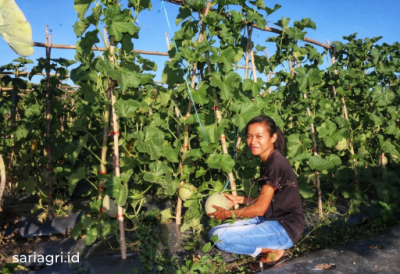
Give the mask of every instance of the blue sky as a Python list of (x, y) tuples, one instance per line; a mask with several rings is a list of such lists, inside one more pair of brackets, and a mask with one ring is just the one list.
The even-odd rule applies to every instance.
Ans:
[[(400, 0), (383, 0), (379, 1), (365, 0), (338, 0), (334, 1), (322, 0), (277, 0), (275, 1), (265, 1), (268, 6), (272, 8), (275, 4), (279, 4), (283, 7), (267, 18), (268, 24), (273, 27), (272, 23), (284, 17), (291, 18), (291, 22), (305, 18), (310, 18), (317, 24), (317, 29), (308, 31), (307, 37), (326, 43), (326, 39), (332, 41), (342, 41), (342, 36), (358, 32), (357, 38), (383, 36), (379, 43), (385, 42), (390, 44), (399, 41), (400, 11)], [(73, 31), (73, 25), (77, 19), (77, 15), (73, 7), (73, 0), (15, 0), (18, 5), (31, 25), (33, 34), (33, 41), (45, 43), (45, 28), (48, 24), (51, 31), (53, 44), (62, 44), (75, 45), (77, 39)], [(139, 23), (141, 29), (138, 40), (133, 40), (135, 49), (166, 52), (165, 32), (169, 32), (169, 37), (173, 36), (168, 27), (167, 21), (160, 0), (153, 0), (153, 7), (150, 12), (146, 11), (139, 15)], [(9, 63), (18, 56), (12, 51), (4, 40), (0, 38), (0, 66)], [(174, 23), (178, 12), (179, 6), (166, 2), (165, 5), (173, 31), (177, 30)], [(74, 59), (74, 50), (52, 49), (52, 58), (59, 58)], [(265, 40), (273, 34), (256, 30), (253, 33), (253, 39), (260, 45), (268, 46)], [(154, 80), (160, 80), (162, 67), (167, 57), (146, 56), (158, 63), (158, 71)], [(34, 47), (35, 53), (29, 57), (36, 63), (36, 58), (45, 57), (45, 48)], [(39, 78), (35, 76), (31, 82), (38, 82)], [(125, 8), (127, 1), (121, 0)], [(272, 47), (269, 51), (273, 53)]]

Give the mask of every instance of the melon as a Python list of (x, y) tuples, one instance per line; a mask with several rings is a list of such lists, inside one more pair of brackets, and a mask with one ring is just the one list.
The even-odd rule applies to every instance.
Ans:
[(116, 204), (114, 199), (111, 199), (109, 195), (105, 195), (102, 202), (102, 207), (107, 215), (115, 219), (118, 214), (118, 205)]
[(182, 201), (186, 201), (195, 191), (196, 189), (193, 185), (186, 183), (184, 184), (182, 184), (179, 188), (179, 196)]
[[(210, 195), (205, 204), (205, 210), (207, 214), (213, 213), (217, 210), (213, 207), (212, 208), (213, 205), (221, 207), (227, 210), (228, 210), (228, 206), (229, 204), (228, 200), (224, 195), (219, 193), (217, 193)], [(211, 216), (211, 218), (214, 218), (214, 216)]]
[(342, 140), (338, 142), (338, 143), (335, 147), (336, 150), (341, 151), (347, 148), (347, 141), (344, 137)]
[(393, 162), (397, 163), (397, 162), (399, 158), (399, 156), (395, 154), (390, 154), (390, 157)]

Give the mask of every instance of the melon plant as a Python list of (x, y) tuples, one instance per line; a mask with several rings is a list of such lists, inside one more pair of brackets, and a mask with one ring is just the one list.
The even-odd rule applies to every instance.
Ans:
[[(228, 208), (228, 201), (226, 197), (223, 194), (217, 193), (210, 195), (205, 204), (205, 210), (207, 214), (213, 213), (217, 210), (212, 206), (214, 205), (220, 207), (221, 207), (227, 210)], [(214, 218), (213, 216), (210, 217)]]
[(180, 197), (182, 201), (186, 201), (195, 191), (196, 189), (193, 185), (186, 183), (184, 184), (182, 184), (179, 189), (179, 197)]
[(338, 142), (338, 143), (335, 147), (336, 150), (341, 151), (347, 148), (348, 144), (347, 145), (347, 141), (344, 137), (342, 140)]

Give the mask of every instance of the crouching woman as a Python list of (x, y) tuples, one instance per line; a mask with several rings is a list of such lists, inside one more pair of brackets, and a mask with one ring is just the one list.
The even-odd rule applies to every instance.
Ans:
[[(283, 156), (284, 150), (284, 136), (281, 130), (269, 116), (259, 116), (252, 119), (246, 126), (247, 144), (254, 156), (259, 156), (262, 161), (258, 182), (259, 194), (257, 198), (251, 198), (224, 194), (229, 202), (229, 208), (237, 204), (242, 204), (246, 206), (235, 210), (226, 210), (215, 205), (216, 212), (208, 214), (219, 220), (223, 220), (232, 217), (232, 211), (237, 218), (241, 216), (242, 220), (237, 220), (232, 224), (228, 223), (214, 227), (210, 231), (209, 236), (218, 235), (218, 240), (215, 245), (220, 249), (230, 253), (249, 255), (255, 257), (261, 255), (260, 265), (271, 266), (287, 258), (284, 251), (296, 244), (303, 231), (305, 221), (301, 203), (300, 195), (296, 176), (288, 160)], [(253, 263), (252, 268), (257, 267)]]

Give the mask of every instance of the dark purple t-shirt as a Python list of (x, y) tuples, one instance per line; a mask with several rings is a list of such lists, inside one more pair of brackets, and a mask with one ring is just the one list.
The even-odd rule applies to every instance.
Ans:
[(259, 182), (259, 188), (266, 184), (272, 186), (275, 190), (273, 198), (270, 205), (264, 215), (266, 220), (276, 220), (281, 224), (294, 244), (296, 244), (302, 233), (304, 228), (305, 222), (298, 185), (297, 178), (288, 160), (279, 152), (275, 150), (269, 156), (267, 160), (261, 167)]

